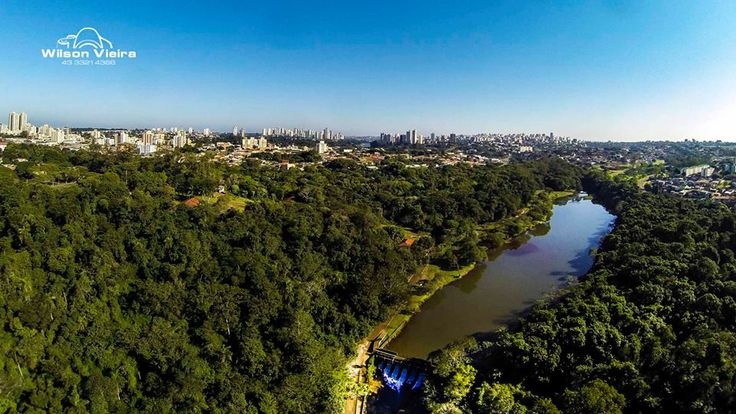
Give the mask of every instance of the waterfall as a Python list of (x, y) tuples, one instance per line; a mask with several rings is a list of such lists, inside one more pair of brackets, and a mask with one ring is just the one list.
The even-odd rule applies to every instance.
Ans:
[(393, 365), (393, 363), (391, 362), (387, 362), (383, 370), (383, 374), (384, 378), (390, 377), (391, 369)]
[(383, 383), (393, 390), (399, 392), (403, 389), (410, 389), (414, 391), (418, 390), (422, 385), (426, 374), (411, 361), (395, 360), (392, 358), (378, 357), (374, 361), (376, 372), (380, 374)]
[(401, 367), (401, 365), (397, 363), (390, 376), (391, 376), (392, 379), (396, 380), (400, 371)]
[(415, 380), (417, 375), (417, 371), (413, 369), (406, 380), (405, 385), (410, 386), (414, 383), (414, 379)]
[(422, 384), (425, 377), (425, 373), (423, 372), (421, 372), (418, 377), (413, 387), (412, 386), (412, 390), (416, 390), (420, 388)]
[(401, 388), (403, 384), (404, 384), (408, 373), (408, 369), (407, 368), (403, 368), (403, 369), (401, 372), (401, 374), (397, 381), (398, 387)]

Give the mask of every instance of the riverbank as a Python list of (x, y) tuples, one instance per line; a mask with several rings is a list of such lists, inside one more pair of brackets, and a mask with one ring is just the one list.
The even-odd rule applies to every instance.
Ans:
[(494, 222), (479, 226), (479, 230), (482, 240), (486, 241), (489, 248), (497, 248), (507, 244), (541, 224), (548, 222), (552, 214), (554, 203), (562, 199), (566, 199), (572, 197), (577, 194), (577, 191), (569, 190), (564, 191), (539, 191), (529, 205), (514, 216), (510, 217)]
[[(381, 347), (389, 342), (397, 336), (415, 313), (419, 311), (423, 303), (448, 284), (468, 274), (478, 265), (474, 263), (455, 270), (446, 270), (431, 264), (424, 265), (409, 281), (414, 287), (414, 292), (405, 305), (387, 321), (383, 323), (383, 336), (375, 346)], [(496, 222), (478, 226), (478, 231), (481, 235), (481, 240), (487, 240), (487, 234), (502, 234), (502, 238), (496, 246), (492, 245), (487, 247), (496, 248), (507, 244), (538, 226), (549, 221), (555, 201), (573, 196), (578, 192), (570, 190), (567, 191), (540, 192), (535, 200), (514, 216), (506, 218)], [(368, 339), (374, 339), (381, 335), (380, 331), (377, 335)], [(545, 213), (539, 217), (540, 211)]]
[[(438, 291), (449, 284), (465, 276), (475, 268), (478, 263), (474, 263), (456, 270), (445, 270), (435, 265), (428, 264), (423, 266), (409, 281), (414, 290), (408, 301), (388, 319), (377, 326), (371, 333), (358, 344), (356, 357), (348, 363), (348, 367), (351, 379), (359, 383), (366, 380), (365, 369), (370, 347), (383, 347), (400, 334), (413, 315), (420, 311), (422, 305)], [(489, 248), (498, 248), (507, 244), (538, 226), (549, 221), (554, 203), (558, 200), (574, 196), (577, 191), (540, 191), (530, 203), (513, 216), (477, 227), (481, 240), (485, 241)], [(363, 406), (361, 398), (348, 398), (346, 402), (345, 413), (353, 414), (361, 411)]]

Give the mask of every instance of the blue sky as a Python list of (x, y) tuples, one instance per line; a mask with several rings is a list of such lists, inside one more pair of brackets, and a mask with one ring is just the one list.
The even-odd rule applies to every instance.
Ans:
[[(1, 0), (0, 5), (0, 115), (13, 111), (27, 111), (31, 122), (75, 126), (168, 127), (175, 126), (229, 130), (234, 124), (253, 130), (268, 126), (331, 128), (351, 134), (374, 134), (418, 128), (421, 132), (547, 132), (589, 139), (736, 138), (736, 2), (730, 1), (413, 1), (223, 1), (217, 2), (73, 1)], [(40, 49), (55, 47), (56, 40), (85, 26), (95, 27), (118, 48), (138, 51), (137, 60), (118, 60), (114, 67), (67, 66), (41, 58)]]

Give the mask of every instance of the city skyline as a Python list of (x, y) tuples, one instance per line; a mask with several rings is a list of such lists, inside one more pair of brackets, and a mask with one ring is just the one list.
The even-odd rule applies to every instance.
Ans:
[(347, 135), (327, 127), (317, 130), (295, 127), (266, 127), (259, 129), (250, 129), (236, 125), (231, 128), (216, 129), (207, 127), (201, 128), (187, 127), (180, 125), (135, 126), (89, 125), (79, 125), (57, 124), (42, 121), (33, 123), (26, 112), (10, 111), (7, 124), (0, 120), (0, 134), (16, 138), (22, 132), (29, 132), (31, 137), (44, 136), (58, 131), (63, 141), (64, 131), (75, 130), (114, 131), (135, 131), (196, 134), (206, 137), (227, 134), (243, 138), (247, 136), (281, 137), (309, 139), (319, 141), (341, 140), (347, 138), (372, 138), (379, 142), (394, 144), (402, 144), (421, 145), (426, 142), (435, 142), (435, 139), (450, 139), (456, 137), (485, 140), (490, 137), (529, 136), (538, 136), (585, 142), (600, 142), (604, 141), (621, 142), (700, 141), (705, 142), (730, 141), (718, 138), (703, 138), (699, 139), (683, 137), (676, 139), (667, 138), (630, 140), (600, 140), (560, 135), (553, 132), (527, 131), (486, 131), (437, 133), (433, 131), (423, 131), (415, 128), (397, 131), (381, 130), (381, 132), (358, 135)]
[[(169, 125), (226, 131), (236, 124), (254, 132), (280, 124), (319, 131), (327, 126), (348, 136), (378, 136), (381, 132), (415, 129), (428, 134), (555, 131), (561, 135), (587, 140), (736, 139), (736, 81), (730, 75), (736, 67), (736, 34), (730, 29), (736, 21), (736, 5), (725, 2), (673, 3), (661, 1), (642, 4), (636, 2), (540, 4), (470, 2), (450, 5), (429, 2), (377, 3), (370, 6), (286, 3), (275, 4), (233, 3), (213, 9), (185, 2), (175, 10), (132, 0), (100, 9), (91, 0), (51, 9), (44, 2), (9, 0), (0, 5), (3, 63), (0, 67), (0, 113), (21, 112), (34, 114), (34, 123), (76, 127), (148, 128)], [(48, 48), (89, 26), (99, 30), (99, 43), (108, 42), (117, 50), (138, 52), (134, 59), (120, 59), (110, 67), (74, 67), (41, 57), (40, 49)]]
[[(300, 138), (309, 138), (329, 140), (340, 140), (346, 138), (341, 131), (334, 131), (328, 127), (318, 130), (299, 128), (267, 127), (255, 132), (265, 136), (282, 136)], [(5, 134), (16, 136), (23, 132), (27, 132), (32, 136), (37, 135), (38, 126), (31, 122), (27, 112), (10, 111), (8, 115), (7, 125), (0, 121), (0, 134)], [(190, 134), (196, 131), (193, 127), (173, 126), (152, 126), (118, 127), (106, 125), (95, 126), (73, 125), (64, 124), (58, 128), (71, 129), (134, 130), (145, 130), (170, 131), (174, 132), (185, 131)], [(247, 128), (234, 125), (231, 131), (232, 135), (244, 137), (248, 134), (253, 134)], [(209, 128), (196, 129), (206, 137), (212, 133), (227, 133), (228, 131)], [(43, 126), (47, 128), (51, 127), (48, 122), (45, 122)]]

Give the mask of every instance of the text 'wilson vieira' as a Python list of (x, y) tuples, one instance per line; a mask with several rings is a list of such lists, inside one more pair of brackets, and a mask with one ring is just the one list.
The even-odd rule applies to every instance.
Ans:
[[(75, 50), (51, 49), (41, 49), (41, 53), (44, 58), (63, 58), (67, 59), (71, 58), (78, 59), (87, 59), (92, 56), (88, 50)], [(136, 58), (137, 56), (136, 51), (115, 50), (103, 49), (94, 49), (92, 51), (96, 58), (104, 58), (108, 59), (123, 58)]]

